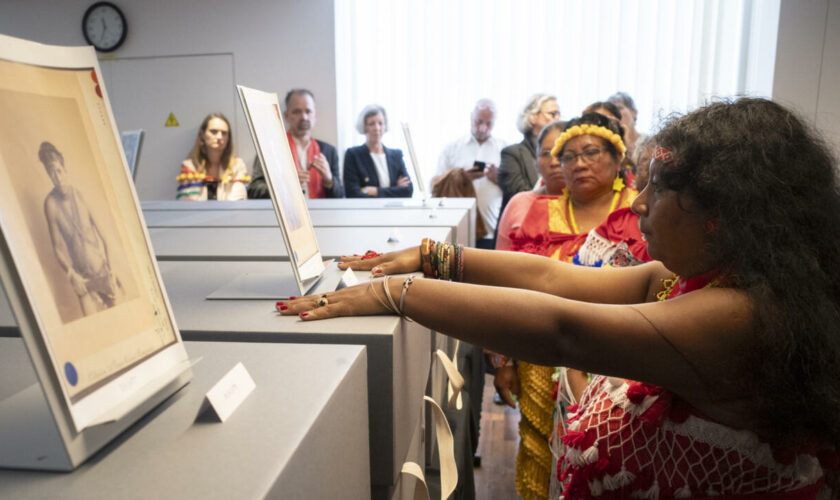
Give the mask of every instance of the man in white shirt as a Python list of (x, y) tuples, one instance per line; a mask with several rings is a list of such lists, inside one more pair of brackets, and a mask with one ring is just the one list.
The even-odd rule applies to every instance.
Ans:
[(500, 213), (503, 194), (497, 183), (497, 173), (501, 158), (501, 151), (508, 143), (491, 135), (496, 113), (495, 103), (488, 99), (479, 99), (471, 115), (471, 133), (447, 145), (440, 155), (436, 178), (456, 168), (462, 168), (467, 178), (471, 179), (476, 193), (477, 209), (487, 231), (484, 236), (477, 235), (476, 247), (495, 249), (494, 236)]

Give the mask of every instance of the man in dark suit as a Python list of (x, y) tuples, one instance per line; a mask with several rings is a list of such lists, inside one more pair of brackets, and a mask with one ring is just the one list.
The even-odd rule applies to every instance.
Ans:
[[(315, 124), (316, 114), (314, 96), (308, 89), (292, 89), (285, 95), (283, 115), (287, 126), (287, 137), (300, 181), (307, 198), (344, 198), (344, 190), (340, 181), (338, 155), (334, 146), (311, 137), (311, 131)], [(249, 186), (248, 198), (268, 198), (269, 196), (263, 173), (254, 171), (254, 178)], [(254, 169), (260, 166), (258, 161)]]

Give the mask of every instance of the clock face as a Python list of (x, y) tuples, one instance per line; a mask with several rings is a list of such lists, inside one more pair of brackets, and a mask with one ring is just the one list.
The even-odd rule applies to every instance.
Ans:
[(98, 50), (104, 52), (112, 51), (119, 47), (125, 40), (127, 29), (125, 18), (119, 8), (108, 2), (98, 2), (90, 6), (83, 17), (82, 27), (84, 36), (87, 42), (91, 44)]

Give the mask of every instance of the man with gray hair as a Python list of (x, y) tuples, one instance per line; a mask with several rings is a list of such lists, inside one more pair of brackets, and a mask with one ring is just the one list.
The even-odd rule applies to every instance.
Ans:
[(440, 156), (436, 175), (432, 182), (433, 186), (447, 174), (454, 171), (471, 182), (477, 202), (477, 210), (484, 228), (483, 234), (476, 234), (476, 247), (492, 249), (496, 246), (494, 236), (500, 213), (502, 198), (502, 192), (498, 185), (497, 177), (498, 167), (501, 161), (501, 150), (508, 144), (504, 141), (491, 136), (496, 114), (495, 104), (490, 99), (479, 99), (471, 115), (471, 133), (447, 145)]
[(618, 107), (621, 114), (621, 124), (624, 129), (624, 140), (627, 150), (627, 157), (634, 156), (636, 144), (642, 135), (636, 129), (636, 124), (638, 112), (636, 105), (632, 97), (628, 93), (619, 91), (609, 97), (607, 101)]
[[(340, 181), (338, 153), (335, 147), (325, 142), (313, 138), (311, 134), (316, 122), (316, 110), (313, 92), (304, 88), (297, 88), (289, 91), (285, 97), (283, 115), (287, 129), (287, 138), (304, 194), (308, 198), (344, 198), (344, 189)], [(255, 161), (254, 177), (249, 186), (248, 198), (269, 198), (269, 193), (259, 161)]]

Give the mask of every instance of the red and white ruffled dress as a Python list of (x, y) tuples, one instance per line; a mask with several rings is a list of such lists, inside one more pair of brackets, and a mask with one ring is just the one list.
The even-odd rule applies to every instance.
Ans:
[[(566, 431), (559, 437), (562, 450), (557, 463), (560, 497), (564, 500), (634, 498), (660, 499), (709, 497), (729, 499), (752, 498), (775, 499), (814, 499), (823, 485), (823, 466), (835, 468), (838, 455), (830, 450), (821, 450), (818, 445), (804, 446), (794, 452), (776, 453), (753, 432), (734, 428), (714, 421), (668, 390), (652, 385), (611, 377), (595, 376), (578, 403), (567, 408)], [(676, 294), (688, 292), (678, 283)]]

